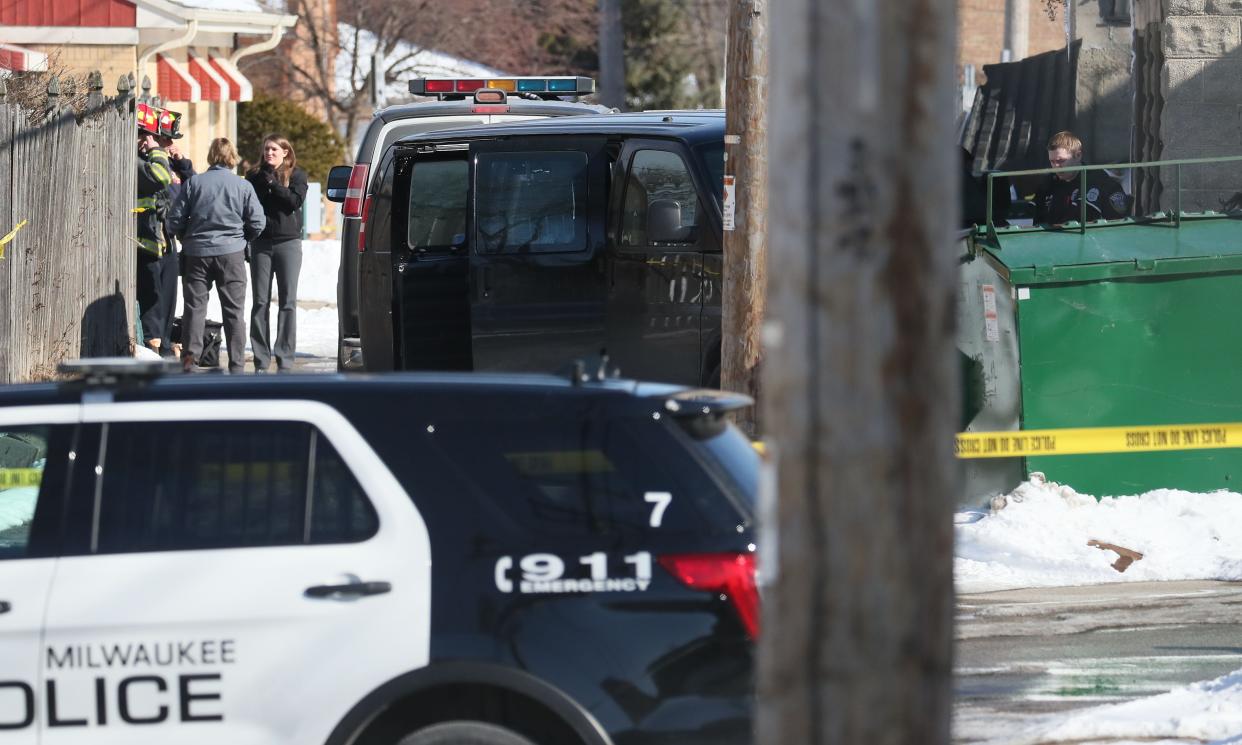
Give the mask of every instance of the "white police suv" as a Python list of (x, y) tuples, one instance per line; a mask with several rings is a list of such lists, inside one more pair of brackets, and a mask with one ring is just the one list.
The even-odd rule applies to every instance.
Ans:
[(119, 744), (600, 745), (750, 743), (753, 652), (758, 613), (752, 524), (757, 455), (722, 415), (749, 402), (732, 394), (569, 376), (244, 377), (163, 375), (141, 363), (92, 361), (74, 382), (0, 388), (0, 741), (6, 745)]

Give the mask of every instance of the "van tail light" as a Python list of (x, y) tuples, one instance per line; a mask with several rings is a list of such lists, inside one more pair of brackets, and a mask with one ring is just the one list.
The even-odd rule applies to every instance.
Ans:
[(347, 186), (346, 194), (342, 209), (343, 217), (360, 217), (362, 210), (364, 193), (366, 188), (369, 169), (369, 164), (355, 164), (351, 171)]
[(359, 229), (357, 244), (358, 253), (365, 252), (366, 232), (366, 227), (371, 212), (373, 197), (372, 195), (368, 195), (365, 200), (361, 214), (361, 221)]
[(721, 593), (732, 603), (749, 637), (757, 640), (759, 627), (759, 595), (756, 579), (755, 555), (751, 553), (716, 553), (710, 554), (661, 555), (658, 560), (661, 566), (683, 584), (693, 589)]

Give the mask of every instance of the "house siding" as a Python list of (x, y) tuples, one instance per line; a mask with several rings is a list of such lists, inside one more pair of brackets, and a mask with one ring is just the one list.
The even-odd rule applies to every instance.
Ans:
[(134, 27), (136, 23), (136, 5), (124, 0), (1, 0), (0, 5), (0, 25), (15, 26), (89, 27)]

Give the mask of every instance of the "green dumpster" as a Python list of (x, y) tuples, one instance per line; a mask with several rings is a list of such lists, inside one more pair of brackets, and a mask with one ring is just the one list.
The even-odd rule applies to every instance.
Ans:
[[(1242, 221), (1209, 212), (1198, 216), (1178, 215), (1162, 221), (1097, 224), (1085, 228), (980, 230), (963, 250), (959, 287), (959, 351), (976, 374), (966, 379), (970, 431), (1204, 423), (1242, 421)], [(1158, 488), (1194, 490), (1242, 489), (1242, 448), (1194, 451), (1031, 457), (1020, 463), (966, 463), (969, 498), (984, 497), (1034, 471), (1095, 497), (1135, 494)]]

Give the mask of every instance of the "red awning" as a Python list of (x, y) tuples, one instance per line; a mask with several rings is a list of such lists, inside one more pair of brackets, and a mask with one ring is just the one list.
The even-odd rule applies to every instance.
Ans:
[(183, 63), (160, 54), (157, 60), (157, 92), (165, 102), (196, 102), (202, 100), (202, 88)]
[(250, 82), (233, 63), (226, 58), (213, 54), (209, 54), (209, 64), (227, 81), (229, 90), (228, 101), (251, 101), (253, 97), (253, 89)]
[(47, 69), (47, 55), (18, 46), (0, 43), (0, 69), (4, 69), (17, 72)]
[(193, 51), (189, 51), (189, 71), (200, 87), (204, 100), (213, 101), (226, 101), (230, 100), (229, 84), (225, 78), (205, 59), (197, 55)]

